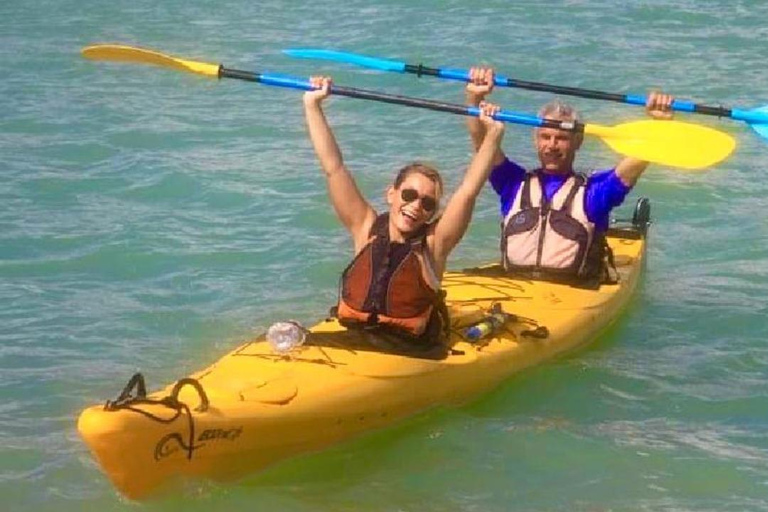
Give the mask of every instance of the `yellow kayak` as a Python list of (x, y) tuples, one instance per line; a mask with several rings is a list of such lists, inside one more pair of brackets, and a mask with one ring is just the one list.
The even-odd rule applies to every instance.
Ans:
[[(310, 327), (305, 344), (286, 355), (276, 353), (262, 337), (237, 348), (212, 365), (156, 393), (146, 394), (142, 377), (137, 375), (117, 400), (83, 410), (77, 427), (99, 464), (119, 491), (131, 499), (142, 499), (184, 478), (206, 478), (224, 482), (255, 472), (289, 457), (322, 449), (374, 429), (381, 428), (435, 406), (461, 404), (489, 390), (521, 370), (588, 343), (617, 318), (636, 288), (645, 253), (644, 229), (629, 227), (612, 229), (607, 240), (613, 251), (620, 281), (591, 291), (549, 282), (514, 279), (485, 268), (446, 273), (443, 283), (452, 319), (451, 350), (443, 358), (431, 358), (426, 354), (404, 354), (377, 347), (370, 334), (347, 330), (332, 319)], [(475, 341), (467, 339), (466, 326), (479, 321), (493, 306), (508, 314), (509, 321), (486, 337)]]

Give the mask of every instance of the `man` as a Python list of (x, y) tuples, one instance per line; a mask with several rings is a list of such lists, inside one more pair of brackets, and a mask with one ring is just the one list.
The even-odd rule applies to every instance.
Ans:
[[(621, 203), (647, 167), (649, 162), (629, 157), (624, 158), (612, 169), (593, 173), (588, 177), (574, 171), (573, 164), (584, 134), (543, 127), (534, 130), (534, 145), (540, 164), (538, 168), (530, 172), (511, 160), (499, 149), (494, 156), (490, 182), (501, 199), (502, 227), (502, 262), (506, 272), (596, 288), (605, 278), (605, 238), (611, 210)], [(471, 68), (470, 81), (466, 87), (466, 102), (473, 106), (480, 106), (493, 89), (494, 73), (491, 68)], [(672, 96), (655, 92), (649, 95), (646, 106), (646, 113), (654, 119), (671, 119)], [(539, 113), (539, 117), (565, 121), (578, 121), (578, 113), (568, 105), (556, 101), (546, 104)], [(475, 151), (482, 145), (486, 134), (484, 126), (476, 120), (468, 119), (467, 126)]]
[[(437, 341), (446, 324), (437, 313), (442, 299), (439, 288), (448, 255), (464, 235), (471, 217), (476, 198), (487, 179), (504, 133), (504, 125), (483, 113), (478, 121), (483, 131), (483, 137), (459, 187), (448, 202), (441, 216), (435, 219), (444, 187), (439, 173), (430, 166), (415, 162), (402, 168), (386, 193), (389, 213), (377, 214), (358, 189), (352, 176), (346, 167), (332, 131), (325, 117), (321, 104), (332, 92), (330, 78), (312, 77), (312, 83), (317, 89), (304, 94), (304, 108), (310, 138), (327, 180), (329, 196), (337, 215), (352, 237), (355, 257), (343, 274), (337, 315), (342, 323), (351, 326), (380, 327), (390, 332), (395, 332), (418, 344), (427, 345)], [(489, 105), (485, 110), (497, 108)]]

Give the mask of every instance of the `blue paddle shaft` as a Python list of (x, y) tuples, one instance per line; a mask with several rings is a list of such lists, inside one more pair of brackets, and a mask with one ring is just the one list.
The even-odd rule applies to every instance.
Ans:
[[(541, 127), (545, 124), (545, 120), (539, 117), (502, 110), (493, 116), (494, 119), (500, 121), (537, 127)], [(467, 115), (479, 117), (481, 110), (477, 107), (466, 107)]]
[[(436, 68), (428, 67), (421, 64), (415, 65), (393, 60), (389, 60), (332, 50), (312, 49), (291, 49), (284, 52), (295, 57), (329, 60), (362, 66), (385, 71), (406, 72), (415, 74), (435, 76), (445, 79), (469, 82), (469, 71), (464, 69)], [(644, 95), (609, 93), (601, 91), (555, 85), (539, 82), (524, 81), (496, 74), (494, 82), (497, 86), (518, 88), (595, 99), (619, 102), (634, 105), (645, 106), (647, 99)], [(732, 119), (747, 122), (762, 136), (768, 131), (768, 111), (762, 108), (749, 110), (701, 105), (682, 100), (674, 100), (671, 106), (673, 110), (722, 117), (728, 117)]]
[(315, 89), (308, 80), (286, 75), (274, 73), (262, 73), (257, 75), (258, 77), (257, 82), (268, 85), (287, 88), (291, 88), (306, 91), (310, 91)]

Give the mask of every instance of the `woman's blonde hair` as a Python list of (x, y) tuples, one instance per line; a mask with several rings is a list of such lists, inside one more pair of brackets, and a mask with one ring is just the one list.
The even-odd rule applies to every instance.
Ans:
[(443, 181), (437, 169), (425, 163), (416, 161), (409, 164), (399, 170), (394, 182), (394, 188), (398, 189), (409, 175), (417, 173), (422, 175), (435, 183), (438, 188), (438, 194), (442, 196), (443, 188)]

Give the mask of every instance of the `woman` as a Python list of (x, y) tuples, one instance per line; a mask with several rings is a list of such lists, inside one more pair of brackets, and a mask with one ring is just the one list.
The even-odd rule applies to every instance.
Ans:
[(480, 119), (486, 129), (486, 136), (466, 172), (463, 180), (440, 216), (436, 216), (443, 191), (443, 183), (437, 170), (425, 164), (416, 162), (403, 167), (385, 193), (389, 209), (387, 213), (377, 214), (360, 192), (351, 174), (346, 167), (332, 131), (323, 113), (322, 102), (332, 93), (331, 80), (326, 77), (312, 77), (311, 82), (317, 89), (304, 93), (304, 106), (309, 135), (327, 180), (330, 199), (338, 217), (352, 236), (355, 257), (343, 274), (337, 314), (340, 321), (347, 326), (372, 326), (396, 333), (417, 344), (431, 344), (439, 340), (442, 327), (438, 313), (441, 303), (440, 280), (445, 270), (448, 255), (464, 235), (469, 223), (476, 198), (487, 179), (504, 133), (504, 125), (490, 117), (499, 109), (494, 105), (482, 104)]

